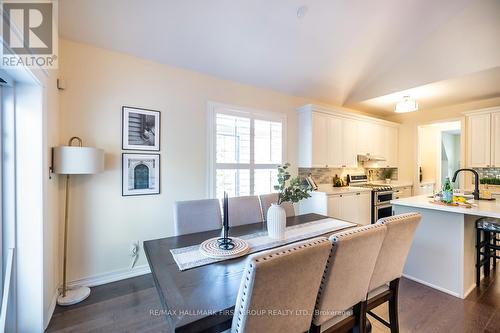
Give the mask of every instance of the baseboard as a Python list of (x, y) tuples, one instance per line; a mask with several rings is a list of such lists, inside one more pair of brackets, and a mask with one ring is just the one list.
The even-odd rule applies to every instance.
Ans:
[(48, 325), (49, 325), (50, 321), (55, 309), (57, 303), (57, 299), (59, 295), (59, 288), (56, 288), (55, 292), (52, 299), (48, 310), (46, 314), (45, 312), (44, 325), (44, 329), (47, 329)]
[(416, 282), (427, 286), (445, 293), (462, 299), (461, 295), (460, 294), (449, 290), (432, 284), (419, 279), (405, 274), (403, 274), (403, 277)]
[(93, 276), (80, 279), (74, 281), (68, 282), (68, 287), (76, 287), (81, 286), (92, 287), (121, 280), (138, 276), (150, 273), (150, 269), (148, 265), (135, 266), (137, 267), (130, 269), (123, 269), (110, 272)]

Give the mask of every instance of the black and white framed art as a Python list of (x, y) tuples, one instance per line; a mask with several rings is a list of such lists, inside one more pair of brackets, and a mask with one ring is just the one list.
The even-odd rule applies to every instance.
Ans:
[(133, 107), (123, 106), (122, 109), (122, 150), (160, 151), (160, 111), (151, 110)]

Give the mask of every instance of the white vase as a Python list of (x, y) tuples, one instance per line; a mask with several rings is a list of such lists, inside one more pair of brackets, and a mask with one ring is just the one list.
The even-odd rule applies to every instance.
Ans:
[(270, 208), (268, 209), (267, 214), (267, 225), (268, 235), (270, 238), (282, 240), (285, 239), (286, 221), (286, 213), (284, 209), (281, 205), (272, 204)]

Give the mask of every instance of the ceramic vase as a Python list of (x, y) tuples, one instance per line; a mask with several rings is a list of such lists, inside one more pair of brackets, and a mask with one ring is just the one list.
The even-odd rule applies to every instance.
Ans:
[(281, 205), (276, 204), (272, 204), (270, 208), (268, 209), (267, 214), (267, 225), (268, 235), (270, 238), (282, 240), (285, 239), (286, 221), (286, 213), (284, 209)]

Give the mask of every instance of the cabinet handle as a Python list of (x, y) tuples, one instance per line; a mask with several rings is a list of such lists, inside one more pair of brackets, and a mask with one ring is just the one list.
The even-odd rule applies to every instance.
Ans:
[(356, 193), (356, 195), (360, 195), (362, 193)]
[(341, 166), (345, 168), (346, 166), (347, 165), (343, 165)]
[(343, 195), (340, 195), (340, 197), (343, 197)]

